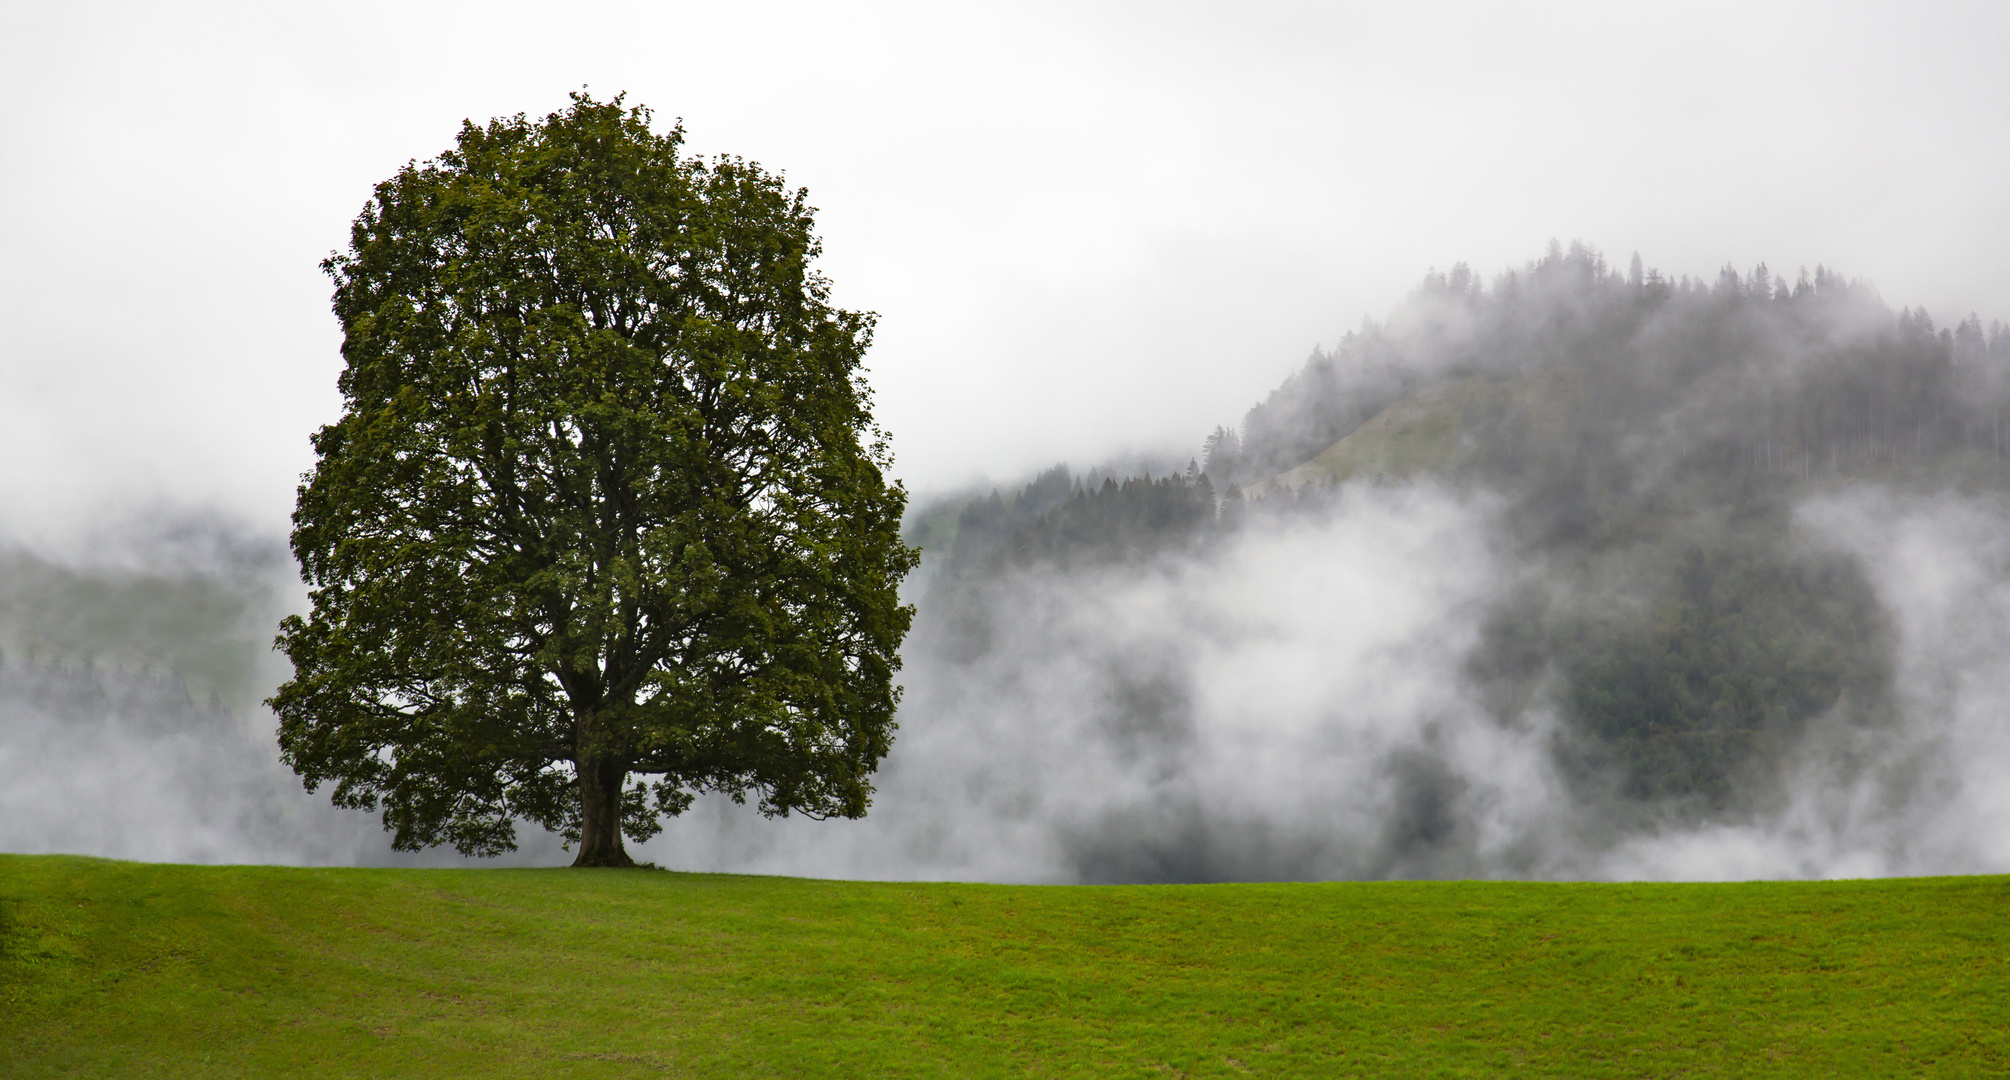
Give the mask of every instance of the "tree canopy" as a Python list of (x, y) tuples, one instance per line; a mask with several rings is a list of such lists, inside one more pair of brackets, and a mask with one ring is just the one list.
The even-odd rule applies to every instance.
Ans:
[(296, 673), (273, 697), (284, 757), (311, 789), (332, 781), (336, 804), (380, 811), (400, 850), (449, 843), (466, 854), (511, 850), (519, 818), (558, 831), (579, 844), (576, 865), (628, 865), (621, 838), (646, 839), (705, 790), (754, 797), (766, 813), (860, 817), (895, 724), (897, 650), (913, 616), (896, 591), (917, 556), (897, 534), (906, 493), (884, 475), (892, 460), (861, 369), (874, 318), (832, 306), (806, 194), (749, 161), (685, 156), (681, 124), (657, 134), (647, 110), (577, 94), (565, 112), (464, 124), (454, 148), (382, 182), (352, 227), (349, 249), (325, 260), (343, 333), (342, 417), (313, 436), (318, 463), (300, 486), (291, 542), (311, 591), (311, 613), (285, 621), (279, 640)]

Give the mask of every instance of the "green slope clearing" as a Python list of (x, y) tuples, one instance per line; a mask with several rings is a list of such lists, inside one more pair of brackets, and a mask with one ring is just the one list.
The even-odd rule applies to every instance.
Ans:
[(1538, 415), (1556, 408), (1550, 398), (1562, 381), (1549, 372), (1516, 378), (1466, 376), (1435, 384), (1388, 407), (1310, 460), (1271, 479), (1252, 485), (1248, 494), (1255, 498), (1277, 491), (1295, 491), (1309, 483), (1339, 483), (1354, 480), (1397, 482), (1433, 475), (1450, 475), (1470, 467), (1481, 448), (1473, 432), (1515, 411)]
[(11, 1077), (470, 1076), (1970, 1076), (2010, 1074), (2010, 877), (1707, 886), (1442, 883), (1105, 887), (1019, 887), (862, 883), (632, 871), (402, 870), (157, 866), (60, 857), (0, 856), (0, 1074)]

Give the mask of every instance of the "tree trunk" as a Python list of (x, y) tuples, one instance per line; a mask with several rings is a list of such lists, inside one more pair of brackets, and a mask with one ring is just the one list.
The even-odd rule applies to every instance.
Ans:
[(576, 763), (582, 803), (581, 838), (574, 867), (631, 867), (635, 865), (623, 848), (620, 817), (620, 802), (626, 775), (625, 763), (614, 757), (583, 755)]

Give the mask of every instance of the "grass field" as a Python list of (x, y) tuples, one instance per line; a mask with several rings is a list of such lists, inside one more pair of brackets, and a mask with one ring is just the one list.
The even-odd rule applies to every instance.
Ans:
[(860, 1076), (1978, 1076), (2010, 1073), (2010, 877), (1707, 886), (1414, 883), (1083, 888), (858, 883), (637, 871), (308, 869), (142, 865), (75, 858), (0, 856), (0, 1074), (7, 1077)]

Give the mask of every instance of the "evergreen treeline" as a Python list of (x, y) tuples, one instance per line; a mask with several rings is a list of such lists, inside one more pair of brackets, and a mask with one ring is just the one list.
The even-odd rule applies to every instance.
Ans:
[[(1546, 371), (1561, 375), (1555, 418), (1579, 424), (1665, 418), (1693, 442), (1748, 470), (1810, 479), (1925, 461), (1965, 449), (2010, 457), (2010, 328), (1973, 317), (1939, 330), (1923, 311), (1890, 312), (1869, 288), (1820, 267), (1789, 284), (1762, 265), (1743, 277), (1727, 266), (1711, 283), (1685, 277), (1674, 282), (1634, 261), (1626, 274), (1609, 266), (1597, 251), (1575, 244), (1496, 280), (1489, 291), (1463, 266), (1427, 277), (1391, 323), (1350, 332), (1331, 353), (1321, 352), (1246, 415), (1240, 435), (1220, 428), (1209, 442), (1228, 450), (1207, 470), (1218, 480), (1250, 484), (1312, 458), (1397, 401), (1443, 379), (1477, 375), (1511, 377)], [(1548, 463), (1518, 461), (1510, 438), (1499, 438), (1481, 464), (1496, 474)], [(1676, 403), (1699, 406), (1684, 415), (1667, 415)]]
[(1209, 480), (1195, 464), (1184, 474), (1092, 479), (1074, 479), (1064, 465), (1045, 471), (1007, 503), (999, 491), (966, 504), (960, 512), (947, 563), (952, 578), (995, 572), (1005, 567), (1047, 563), (1065, 566), (1135, 558), (1171, 548), (1187, 547), (1219, 522), (1219, 501)]

